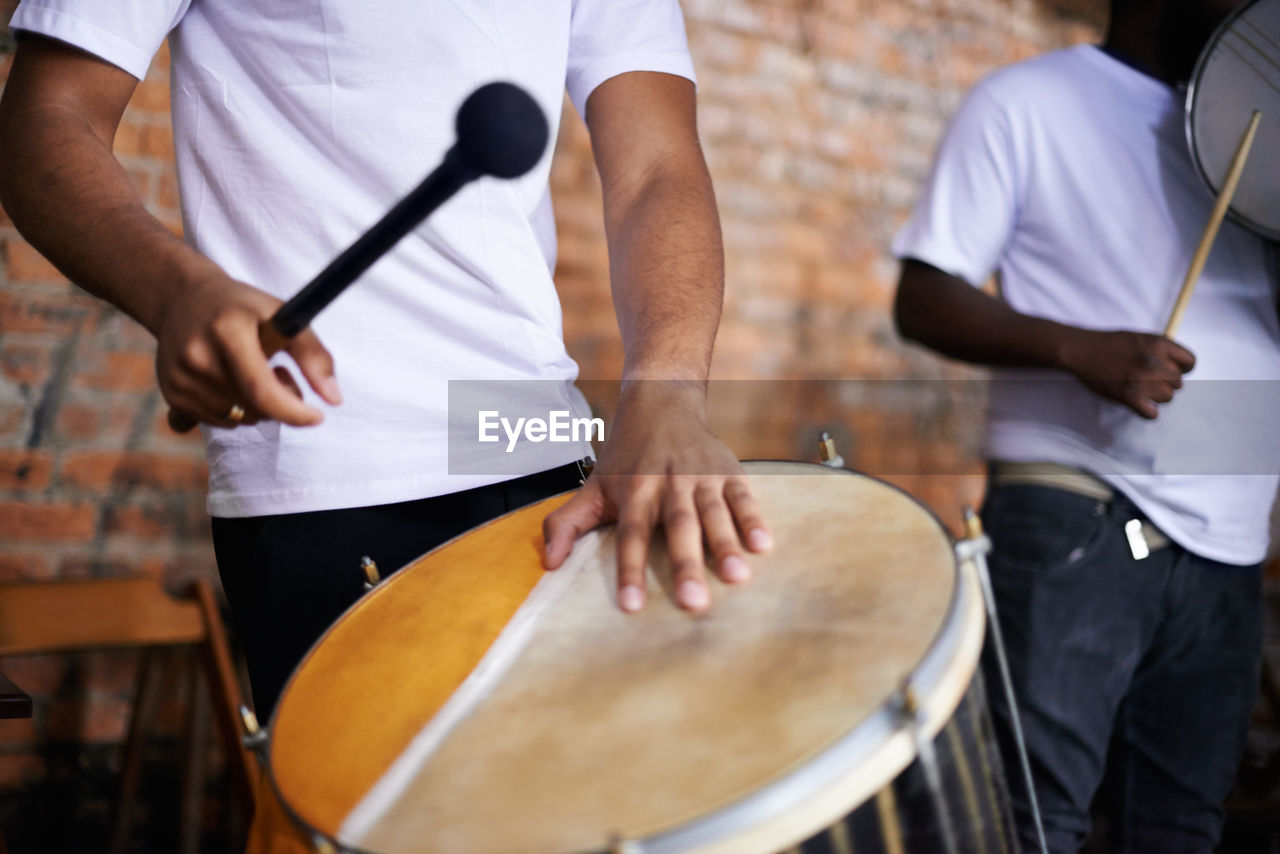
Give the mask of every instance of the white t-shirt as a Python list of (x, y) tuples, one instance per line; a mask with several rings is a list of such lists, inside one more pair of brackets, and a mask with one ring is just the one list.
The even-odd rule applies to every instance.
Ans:
[[(950, 125), (922, 198), (893, 244), (897, 257), (918, 259), (979, 286), (998, 271), (1004, 300), (1021, 313), (1092, 329), (1162, 330), (1214, 201), (1193, 170), (1184, 133), (1181, 97), (1172, 88), (1087, 45), (1051, 53), (997, 72), (976, 86)], [(1161, 406), (1158, 419), (1150, 423), (1060, 373), (994, 370), (986, 451), (992, 459), (1053, 461), (1093, 471), (1122, 491), (1174, 540), (1199, 555), (1229, 563), (1248, 564), (1263, 560), (1268, 542), (1268, 513), (1277, 488), (1280, 413), (1280, 328), (1277, 321), (1277, 258), (1274, 247), (1230, 220), (1223, 225), (1176, 338), (1197, 356), (1197, 365), (1172, 403)]]
[[(593, 88), (623, 72), (645, 70), (694, 77), (678, 0), (575, 0), (352, 3), (284, 0), (24, 0), (12, 18), (12, 27), (46, 35), (82, 48), (141, 78), (165, 37), (170, 36), (173, 126), (186, 238), (233, 276), (284, 299), (293, 294), (433, 169), (453, 142), (457, 105), (477, 86), (500, 78), (517, 83), (533, 94), (556, 131), (565, 87), (580, 115)], [(450, 380), (513, 381), (512, 394), (525, 407), (534, 390), (547, 394), (535, 411), (590, 415), (574, 384), (578, 369), (563, 345), (561, 309), (552, 279), (557, 245), (548, 184), (550, 153), (531, 173), (513, 182), (486, 178), (468, 186), (389, 253), (317, 318), (312, 327), (334, 356), (345, 403), (327, 410), (321, 427), (293, 428), (274, 423), (206, 432), (210, 471), (209, 513), (218, 516), (243, 516), (382, 504), (454, 492), (571, 462), (590, 450), (584, 442), (525, 444), (518, 463), (505, 454), (506, 440), (479, 447), (475, 422), (463, 418), (462, 438), (487, 461), (448, 451)], [(308, 403), (325, 406), (304, 387)]]

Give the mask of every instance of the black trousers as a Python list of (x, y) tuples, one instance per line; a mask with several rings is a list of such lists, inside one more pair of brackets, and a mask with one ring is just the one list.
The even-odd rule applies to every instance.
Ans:
[[(993, 488), (983, 507), (984, 524), (993, 542), (991, 575), (1049, 846), (1052, 852), (1077, 852), (1090, 830), (1090, 808), (1101, 784), (1111, 816), (1110, 847), (1112, 851), (1169, 854), (1212, 851), (1219, 838), (1223, 817), (1222, 803), (1234, 779), (1259, 685), (1262, 628), (1261, 567), (1222, 564), (1171, 544), (1140, 560), (1133, 558), (1123, 527), (1128, 520), (1145, 518), (1122, 494), (1108, 503), (1046, 486), (1011, 485)], [(1024, 791), (991, 650), (983, 658), (992, 710), (1005, 759), (1024, 851), (1037, 850)]]
[(374, 559), (384, 577), (440, 544), (499, 515), (578, 486), (581, 475), (575, 463), (499, 484), (436, 497), (388, 505), (244, 518), (213, 518), (212, 529), (218, 568), (247, 661), (256, 713), (263, 722), (269, 719), (285, 683), (300, 660), (327, 627), (363, 594), (364, 575), (359, 564), (364, 555)]

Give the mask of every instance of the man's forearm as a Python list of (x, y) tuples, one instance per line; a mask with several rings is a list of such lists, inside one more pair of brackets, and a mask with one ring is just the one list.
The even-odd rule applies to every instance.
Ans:
[(29, 45), (22, 45), (0, 109), (0, 201), (25, 237), (76, 284), (119, 307), (154, 332), (169, 296), (184, 283), (216, 271), (213, 264), (183, 242), (147, 211), (126, 173), (111, 151), (108, 133), (28, 79), (40, 70), (27, 67)]
[(706, 380), (723, 301), (723, 250), (718, 216), (709, 176), (699, 157), (696, 162), (666, 163), (651, 171), (641, 186), (621, 199), (606, 199), (606, 221), (614, 301), (625, 351), (624, 380), (651, 379)]
[(1052, 321), (1021, 314), (1002, 301), (981, 292), (962, 280), (921, 262), (906, 260), (895, 301), (894, 316), (901, 335), (947, 356), (977, 364), (999, 366), (1066, 368), (1079, 341), (1081, 330)]

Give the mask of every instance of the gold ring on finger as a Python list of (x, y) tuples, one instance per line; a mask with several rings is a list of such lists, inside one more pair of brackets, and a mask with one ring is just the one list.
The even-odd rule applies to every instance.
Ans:
[(241, 422), (244, 418), (246, 413), (243, 407), (238, 404), (232, 404), (226, 416), (227, 420), (237, 424)]

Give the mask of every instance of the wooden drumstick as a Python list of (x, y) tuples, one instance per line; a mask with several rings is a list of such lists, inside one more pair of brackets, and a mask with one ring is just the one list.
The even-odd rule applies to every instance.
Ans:
[(1163, 333), (1166, 338), (1172, 338), (1179, 326), (1195, 286), (1206, 262), (1216, 236), (1234, 195), (1248, 157), (1261, 117), (1260, 110), (1254, 110), (1228, 169), (1224, 182), (1196, 251), (1192, 258), (1172, 312)]

